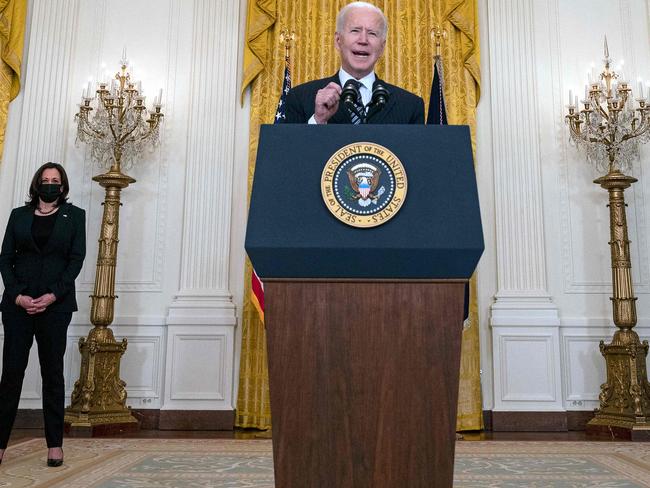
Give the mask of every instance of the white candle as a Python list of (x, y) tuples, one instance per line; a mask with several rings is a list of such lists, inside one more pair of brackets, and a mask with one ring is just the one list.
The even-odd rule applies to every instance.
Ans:
[(575, 97), (575, 103), (576, 109), (579, 109), (579, 102), (577, 94)]
[(162, 87), (159, 91), (158, 99), (158, 103), (161, 104), (162, 98)]
[(87, 96), (88, 98), (92, 98), (93, 97), (92, 86), (91, 81), (88, 81), (87, 90)]
[(569, 100), (568, 104), (571, 105), (572, 105), (573, 99), (573, 94), (571, 88), (569, 91)]

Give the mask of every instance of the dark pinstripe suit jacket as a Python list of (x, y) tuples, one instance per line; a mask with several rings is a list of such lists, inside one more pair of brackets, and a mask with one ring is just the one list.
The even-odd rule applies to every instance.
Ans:
[[(385, 107), (369, 119), (368, 123), (375, 124), (424, 124), (424, 102), (421, 98), (401, 88), (384, 82), (378, 79), (390, 92), (390, 97)], [(307, 123), (315, 110), (315, 97), (318, 90), (323, 88), (331, 82), (340, 83), (338, 73), (332, 77), (311, 81), (297, 86), (290, 91), (286, 98), (285, 118), (284, 123)], [(338, 110), (327, 124), (351, 124), (349, 113), (342, 102), (340, 103)]]

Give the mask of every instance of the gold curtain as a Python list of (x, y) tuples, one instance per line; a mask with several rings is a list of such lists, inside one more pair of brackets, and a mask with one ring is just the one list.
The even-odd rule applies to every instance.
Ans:
[(0, 123), (0, 158), (3, 151), (5, 131), (8, 115), (9, 104), (18, 94), (20, 90), (20, 76), (25, 28), (25, 22), (27, 10), (27, 0), (0, 0)]
[[(432, 83), (435, 45), (431, 37), (432, 28), (438, 24), (447, 32), (442, 46), (448, 119), (450, 124), (467, 124), (471, 126), (473, 144), (475, 140), (475, 112), (479, 97), (480, 71), (477, 0), (375, 0), (374, 4), (381, 8), (388, 18), (389, 31), (385, 53), (376, 68), (378, 75), (386, 81), (403, 87), (428, 100)], [(243, 90), (251, 84), (251, 100), (249, 164), (249, 193), (254, 170), (260, 124), (272, 122), (281, 90), (284, 65), (284, 48), (279, 39), (279, 32), (285, 28), (295, 32), (297, 39), (291, 53), (293, 85), (332, 75), (339, 68), (339, 59), (333, 41), (336, 14), (348, 0), (249, 0)], [(250, 301), (246, 298), (243, 316), (243, 335), (236, 423), (239, 427), (271, 428), (271, 421), (264, 327)], [(470, 326), (464, 333), (463, 338), (457, 430), (477, 430), (482, 428), (478, 320), (476, 301), (472, 299), (470, 307)], [(250, 265), (247, 261), (245, 298), (250, 296)], [(475, 298), (476, 284), (473, 278), (471, 285), (471, 295)]]

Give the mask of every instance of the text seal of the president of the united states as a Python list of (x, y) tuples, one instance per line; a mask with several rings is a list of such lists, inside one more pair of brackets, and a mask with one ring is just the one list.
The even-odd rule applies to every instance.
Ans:
[(347, 145), (335, 152), (327, 162), (321, 176), (321, 188), (323, 200), (331, 213), (342, 222), (355, 227), (364, 228), (374, 227), (385, 223), (397, 214), (404, 202), (407, 191), (407, 176), (401, 161), (388, 149), (378, 144), (367, 142), (358, 142)]

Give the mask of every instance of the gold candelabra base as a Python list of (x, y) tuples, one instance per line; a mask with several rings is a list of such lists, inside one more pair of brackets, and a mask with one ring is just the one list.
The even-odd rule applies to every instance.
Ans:
[(81, 367), (79, 379), (75, 384), (71, 399), (71, 405), (66, 409), (65, 420), (69, 430), (82, 429), (90, 429), (93, 434), (114, 432), (118, 430), (130, 430), (138, 428), (138, 424), (126, 404), (127, 393), (125, 389), (126, 383), (120, 379), (120, 360), (127, 347), (127, 340), (123, 339), (120, 343), (116, 341), (111, 330), (105, 327), (97, 326), (90, 331), (87, 339), (82, 337), (79, 341), (79, 348), (81, 355)]
[(606, 361), (607, 381), (601, 385), (600, 406), (595, 412), (595, 416), (587, 425), (586, 430), (588, 434), (599, 434), (635, 440), (650, 440), (650, 384), (647, 379), (646, 360), (648, 349), (648, 341), (641, 342), (636, 332), (632, 330), (637, 321), (636, 310), (636, 298), (633, 292), (629, 246), (624, 196), (624, 190), (637, 180), (611, 168), (609, 174), (593, 181), (609, 191), (610, 225), (610, 244), (613, 290), (612, 302), (614, 323), (619, 329), (615, 332), (610, 345), (600, 341), (600, 350)]
[(91, 322), (94, 326), (87, 338), (81, 338), (78, 346), (82, 356), (79, 379), (75, 384), (71, 399), (71, 405), (66, 408), (65, 421), (67, 430), (83, 431), (89, 429), (92, 435), (109, 434), (126, 430), (136, 430), (139, 424), (126, 405), (126, 383), (120, 379), (120, 361), (127, 348), (127, 341), (124, 337), (119, 344), (115, 339), (112, 331), (109, 327), (114, 318), (115, 286), (115, 276), (119, 228), (120, 192), (136, 180), (120, 172), (119, 158), (115, 165), (106, 173), (92, 178), (105, 188), (104, 210), (100, 232), (94, 291), (91, 297)]
[(600, 350), (606, 361), (607, 381), (601, 385), (600, 402), (600, 408), (596, 410), (595, 416), (587, 425), (587, 434), (604, 434), (609, 436), (635, 440), (650, 440), (650, 385), (647, 380), (646, 365), (646, 358), (648, 351), (648, 341), (641, 342), (637, 334), (631, 330), (623, 331), (619, 330), (615, 333), (611, 343), (607, 344), (600, 342)]

